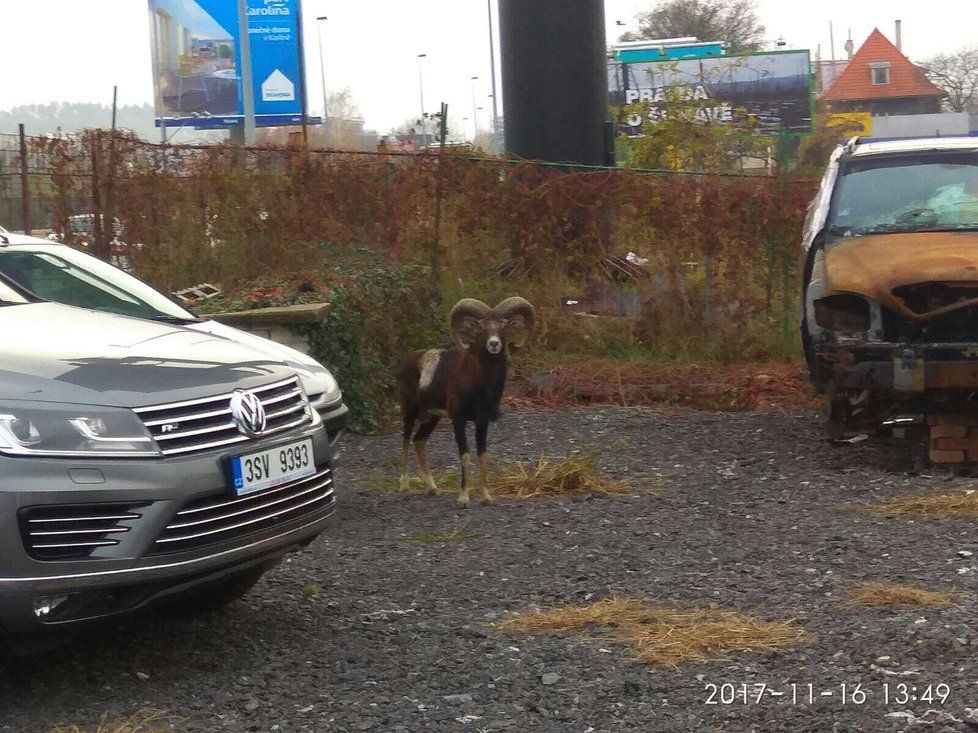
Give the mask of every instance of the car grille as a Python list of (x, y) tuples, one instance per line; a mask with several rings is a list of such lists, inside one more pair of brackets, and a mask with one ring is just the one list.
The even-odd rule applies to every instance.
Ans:
[(154, 545), (151, 554), (162, 554), (194, 550), (266, 530), (281, 524), (321, 512), (332, 507), (334, 500), (331, 469), (327, 467), (310, 477), (279, 487), (238, 498), (231, 498), (225, 493), (196, 500), (184, 506), (164, 530)]
[(118, 545), (123, 535), (131, 531), (135, 522), (141, 519), (140, 509), (149, 504), (110, 504), (58, 505), (28, 508), (20, 511), (20, 526), (23, 543), (29, 556), (41, 561), (80, 559), (90, 557), (99, 549)]
[[(195, 453), (247, 441), (252, 439), (240, 432), (232, 420), (230, 405), (232, 393), (215, 397), (136, 409), (135, 411), (148, 429), (165, 456)], [(249, 390), (260, 399), (266, 411), (267, 426), (262, 438), (309, 424), (312, 418), (307, 398), (296, 377), (288, 380)]]

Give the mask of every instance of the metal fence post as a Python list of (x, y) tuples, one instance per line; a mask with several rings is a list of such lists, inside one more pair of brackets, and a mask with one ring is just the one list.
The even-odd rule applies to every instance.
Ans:
[(30, 196), (30, 187), (28, 157), (26, 136), (24, 124), (19, 124), (19, 134), (21, 166), (21, 199), (22, 227), (25, 234), (32, 235)]
[(92, 192), (94, 253), (101, 259), (108, 261), (108, 253), (106, 252), (103, 222), (103, 208), (102, 203), (101, 180), (99, 169), (99, 162), (101, 142), (101, 130), (95, 130), (90, 138), (91, 158), (91, 176)]

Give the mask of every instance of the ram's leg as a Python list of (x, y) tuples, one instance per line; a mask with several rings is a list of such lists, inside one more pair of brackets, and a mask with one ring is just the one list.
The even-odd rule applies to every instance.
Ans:
[(409, 485), (409, 461), (411, 438), (415, 422), (415, 418), (406, 416), (403, 419), (403, 440), (402, 463), (402, 469), (399, 487), (401, 492), (407, 492)]
[(489, 424), (485, 422), (478, 422), (476, 425), (476, 442), (479, 461), (479, 474), (481, 498), (484, 503), (488, 503), (492, 501), (488, 485), (488, 457), (487, 453), (488, 435)]
[(467, 483), (467, 479), (469, 455), (466, 432), (466, 423), (464, 419), (454, 419), (453, 424), (454, 434), (460, 457), (461, 466), (459, 504), (466, 508), (469, 503), (469, 491)]
[(435, 416), (429, 418), (422, 423), (414, 437), (414, 443), (418, 459), (421, 476), (425, 486), (430, 492), (435, 492), (437, 488), (433, 478), (428, 460), (426, 449), (428, 439), (440, 421), (440, 416)]

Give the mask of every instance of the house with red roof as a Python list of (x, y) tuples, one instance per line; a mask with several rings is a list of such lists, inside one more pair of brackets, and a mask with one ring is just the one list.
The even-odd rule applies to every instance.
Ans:
[(941, 101), (947, 94), (927, 78), (922, 70), (913, 64), (898, 47), (888, 40), (878, 29), (874, 29), (833, 84), (822, 94), (819, 100), (829, 112), (844, 112), (855, 111), (868, 112), (877, 116), (937, 113), (941, 111)]

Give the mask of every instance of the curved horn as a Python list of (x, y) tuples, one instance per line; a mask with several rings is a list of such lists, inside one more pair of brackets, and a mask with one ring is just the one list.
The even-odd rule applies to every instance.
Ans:
[(449, 319), (452, 338), (458, 345), (467, 346), (466, 338), (472, 330), (473, 321), (483, 320), (492, 315), (492, 309), (485, 303), (477, 299), (467, 298), (461, 300), (452, 308)]
[(516, 319), (521, 319), (521, 329), (517, 336), (510, 336), (509, 341), (510, 346), (516, 349), (523, 348), (534, 328), (535, 322), (535, 308), (530, 302), (518, 296), (505, 299), (492, 310), (497, 316), (511, 323)]

